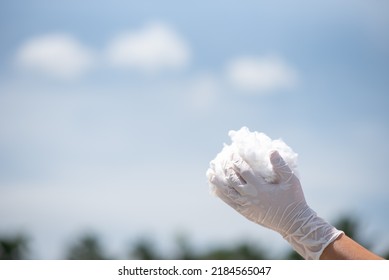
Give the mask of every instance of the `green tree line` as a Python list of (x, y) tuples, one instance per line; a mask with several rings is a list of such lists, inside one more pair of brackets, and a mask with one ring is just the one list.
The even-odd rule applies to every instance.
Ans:
[[(171, 255), (165, 255), (158, 251), (152, 240), (143, 238), (134, 243), (129, 249), (125, 259), (156, 260), (165, 259), (196, 260), (259, 260), (274, 259), (269, 252), (259, 246), (247, 241), (242, 241), (236, 244), (214, 247), (204, 252), (199, 252), (195, 250), (188, 239), (182, 236), (176, 239), (176, 243), (178, 251)], [(97, 236), (92, 233), (82, 236), (67, 248), (63, 259), (76, 260), (93, 260), (116, 259), (123, 259), (122, 257), (110, 256)], [(23, 235), (14, 235), (16, 236), (0, 237), (0, 260), (30, 259), (32, 253), (29, 249), (28, 239)], [(342, 230), (349, 236), (370, 250), (374, 244), (368, 243), (361, 239), (360, 234), (360, 225), (356, 220), (349, 217), (344, 217), (334, 224), (337, 228)], [(288, 253), (287, 251), (284, 256), (280, 256), (280, 259), (284, 259), (295, 260), (302, 259), (298, 254), (291, 249)], [(387, 259), (389, 258), (389, 247), (382, 256)]]

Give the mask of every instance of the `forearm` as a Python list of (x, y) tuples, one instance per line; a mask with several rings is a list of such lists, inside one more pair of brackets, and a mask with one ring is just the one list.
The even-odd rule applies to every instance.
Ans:
[(344, 234), (341, 234), (340, 236), (326, 247), (320, 257), (321, 260), (382, 260), (383, 258), (371, 252), (350, 238)]

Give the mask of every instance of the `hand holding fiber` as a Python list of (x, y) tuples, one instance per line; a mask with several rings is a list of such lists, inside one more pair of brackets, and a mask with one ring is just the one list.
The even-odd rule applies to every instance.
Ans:
[[(326, 246), (338, 237), (342, 233), (321, 218), (307, 205), (300, 182), (294, 171), (283, 158), (278, 150), (266, 152), (258, 151), (262, 147), (253, 141), (253, 147), (241, 141), (240, 143), (235, 142), (230, 146), (225, 146), (220, 154), (210, 163), (207, 175), (213, 193), (249, 220), (279, 233), (285, 238), (300, 255), (307, 259), (318, 259)], [(293, 162), (295, 169), (297, 165)]]

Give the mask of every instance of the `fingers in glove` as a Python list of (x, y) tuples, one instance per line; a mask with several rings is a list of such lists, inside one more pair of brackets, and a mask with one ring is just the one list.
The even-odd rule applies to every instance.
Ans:
[(267, 184), (267, 183), (264, 178), (258, 175), (256, 175), (254, 171), (247, 162), (240, 158), (235, 157), (232, 163), (235, 171), (240, 177), (250, 185)]
[(226, 203), (239, 212), (243, 207), (247, 206), (248, 203), (247, 196), (242, 195), (234, 188), (230, 186), (225, 186), (225, 188), (215, 188), (214, 193), (217, 196)]
[(224, 180), (215, 174), (215, 172), (209, 172), (207, 175), (210, 183), (217, 188), (224, 188), (226, 184), (225, 180)]
[(254, 185), (251, 184), (247, 184), (247, 183), (241, 175), (232, 167), (230, 167), (227, 171), (227, 180), (229, 185), (233, 188), (242, 196), (256, 196), (258, 193)]
[(284, 182), (288, 182), (293, 176), (294, 178), (294, 174), (293, 172), (288, 165), (277, 151), (273, 151), (270, 155), (270, 161), (273, 167), (273, 169), (280, 181)]

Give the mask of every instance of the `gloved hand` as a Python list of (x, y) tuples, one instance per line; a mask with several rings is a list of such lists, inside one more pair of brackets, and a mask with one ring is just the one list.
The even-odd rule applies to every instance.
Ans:
[[(230, 161), (221, 163), (211, 162), (211, 166), (207, 173), (209, 181), (216, 195), (233, 208), (248, 219), (256, 223), (280, 233), (292, 246), (300, 255), (306, 259), (318, 259), (325, 248), (342, 233), (317, 215), (307, 204), (299, 180), (276, 150), (270, 154), (270, 161), (277, 178), (274, 183), (269, 183), (263, 178), (254, 172), (252, 168), (236, 154), (232, 154)], [(220, 176), (221, 172), (215, 172), (217, 168), (223, 168), (224, 178)]]

